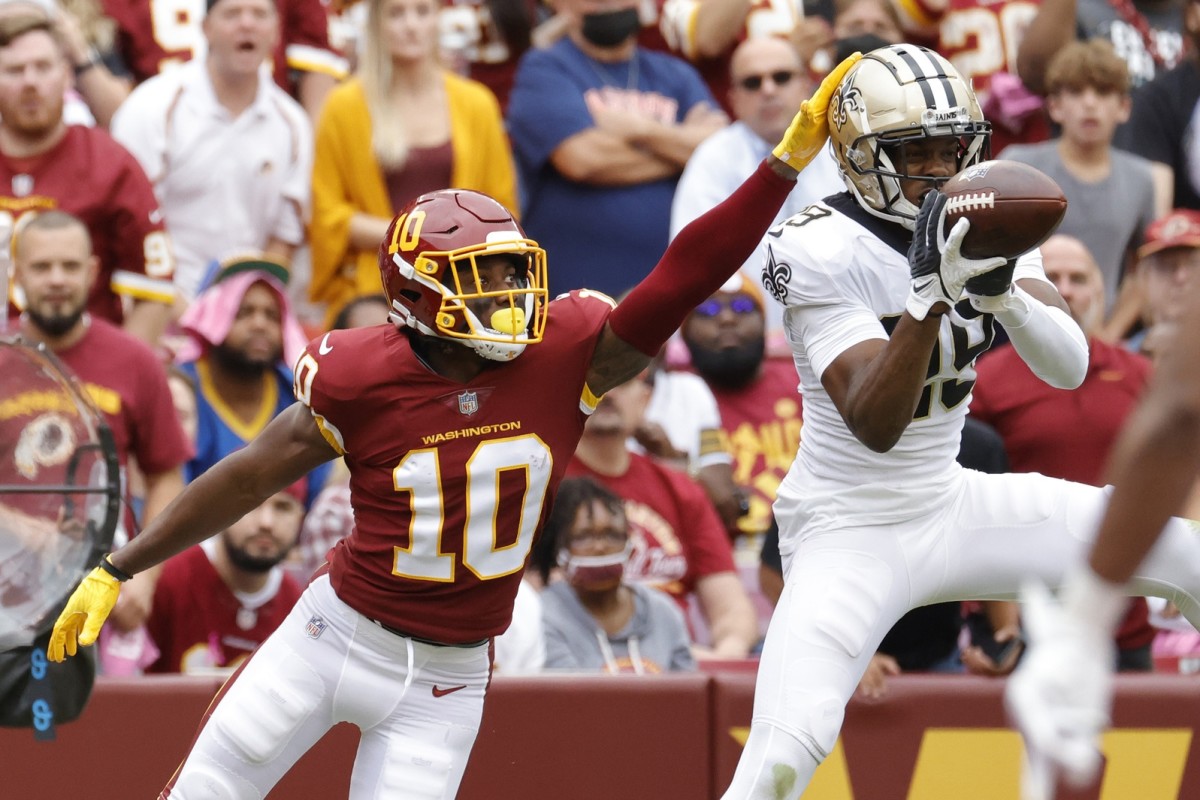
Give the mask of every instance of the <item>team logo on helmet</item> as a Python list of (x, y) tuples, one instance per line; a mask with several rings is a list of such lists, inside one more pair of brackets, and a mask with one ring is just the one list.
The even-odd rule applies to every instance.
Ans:
[(835, 127), (841, 129), (846, 123), (851, 112), (861, 113), (863, 108), (861, 91), (856, 87), (852, 86), (837, 94), (834, 98), (834, 108), (832, 116)]

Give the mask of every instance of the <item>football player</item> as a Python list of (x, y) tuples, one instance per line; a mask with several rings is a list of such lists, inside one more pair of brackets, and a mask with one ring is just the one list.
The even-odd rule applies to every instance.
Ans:
[(331, 332), (310, 344), (295, 366), (297, 403), (278, 416), (256, 439), (198, 477), (160, 518), (86, 577), (56, 624), (48, 656), (56, 661), (93, 642), (125, 579), (222, 529), (317, 465), (342, 454), (349, 469), (356, 528), (340, 541), (288, 617), (222, 692), (188, 757), (161, 797), (260, 798), (336, 721), (351, 721), (363, 731), (350, 789), (351, 798), (400, 797), (431, 800), (455, 797), (479, 725), (490, 672), (489, 641), (508, 626), (522, 573), (587, 417), (603, 393), (642, 371), (691, 309), (719, 287), (754, 249), (803, 168), (826, 143), (828, 97), (854, 58), (846, 60), (803, 106), (776, 150), (730, 198), (681, 233), (652, 272), (620, 303), (583, 289), (546, 302), (546, 252), (525, 236), (509, 211), (483, 194), (446, 189), (417, 197), (394, 219), (380, 248), (380, 266), (393, 324)]
[[(771, 229), (762, 282), (786, 308), (785, 322), (805, 401), (805, 429), (796, 458), (775, 499), (786, 582), (766, 637), (758, 674), (751, 731), (726, 800), (798, 799), (837, 739), (845, 707), (885, 633), (911, 607), (965, 599), (1012, 599), (1029, 575), (1056, 586), (1084, 546), (1104, 506), (1104, 490), (1032, 474), (985, 474), (961, 468), (955, 459), (975, 375), (972, 362), (992, 343), (997, 322), (1004, 326), (1015, 349), (1040, 379), (1060, 389), (1077, 386), (1088, 369), (1086, 340), (1043, 271), (1038, 251), (1009, 264), (1002, 258), (968, 260), (959, 249), (970, 223), (963, 219), (945, 233), (946, 196), (935, 189), (948, 178), (986, 157), (990, 129), (968, 84), (947, 60), (924, 48), (903, 44), (870, 52), (847, 74), (829, 105), (830, 136), (848, 188)], [(1182, 520), (1173, 520), (1128, 591), (1170, 594), (1190, 620), (1200, 621), (1200, 542)], [(1092, 612), (1108, 620), (1125, 607), (1119, 598), (1108, 598)]]
[(1086, 562), (1074, 569), (1064, 583), (1061, 607), (1036, 583), (1026, 589), (1026, 620), (1031, 650), (1007, 687), (1007, 705), (1025, 739), (1029, 757), (1024, 776), (1027, 800), (1050, 800), (1059, 773), (1072, 783), (1085, 784), (1093, 779), (1100, 764), (1098, 737), (1109, 720), (1113, 664), (1111, 638), (1120, 618), (1123, 597), (1149, 553), (1151, 558), (1140, 571), (1143, 575), (1165, 547), (1154, 543), (1173, 529), (1171, 514), (1183, 507), (1200, 473), (1200, 282), (1193, 277), (1184, 285), (1182, 309), (1164, 340), (1149, 387), (1115, 445), (1107, 477), (1115, 487)]

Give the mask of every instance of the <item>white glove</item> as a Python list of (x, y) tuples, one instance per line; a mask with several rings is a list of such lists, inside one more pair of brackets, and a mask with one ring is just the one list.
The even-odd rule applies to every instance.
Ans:
[(1022, 800), (1052, 800), (1059, 773), (1073, 786), (1086, 786), (1095, 778), (1102, 761), (1098, 738), (1109, 722), (1115, 651), (1112, 632), (1127, 603), (1121, 589), (1103, 582), (1086, 567), (1070, 577), (1064, 589), (1064, 601), (1061, 606), (1041, 584), (1030, 583), (1022, 589), (1022, 619), (1029, 645), (1022, 662), (1007, 684), (1006, 708), (1025, 740), (1026, 758), (1022, 779)]
[(914, 234), (908, 253), (911, 280), (909, 296), (905, 308), (914, 319), (923, 320), (933, 305), (944, 302), (952, 308), (960, 299), (967, 281), (1006, 265), (1007, 260), (1002, 257), (974, 260), (961, 255), (961, 246), (971, 224), (965, 217), (956, 223), (948, 236), (944, 231), (948, 197), (938, 191), (932, 190), (926, 193), (915, 221)]

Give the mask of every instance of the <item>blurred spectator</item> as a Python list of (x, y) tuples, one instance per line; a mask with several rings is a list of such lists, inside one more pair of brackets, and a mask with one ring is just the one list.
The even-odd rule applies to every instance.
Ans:
[[(681, 175), (671, 206), (670, 233), (672, 239), (685, 224), (719, 203), (751, 173), (781, 138), (800, 103), (807, 97), (810, 88), (795, 49), (785, 40), (768, 37), (749, 39), (737, 46), (730, 63), (732, 85), (728, 94), (736, 121), (708, 138), (696, 148)], [(840, 191), (844, 185), (832, 156), (819, 156), (806, 168), (775, 219), (778, 223), (830, 194)], [(788, 353), (783, 337), (782, 306), (773, 300), (765, 310), (770, 353)], [(766, 238), (742, 267), (743, 275), (758, 284), (767, 248)]]
[[(177, 356), (182, 370), (195, 382), (198, 420), (195, 455), (187, 466), (187, 477), (190, 482), (229, 453), (246, 445), (276, 416), (294, 402), (290, 364), (294, 364), (307, 342), (290, 310), (286, 292), (287, 270), (280, 264), (250, 253), (223, 263), (212, 284), (200, 294), (179, 322), (189, 339)], [(317, 496), (328, 474), (327, 464), (310, 473), (306, 506)]]
[[(898, 7), (888, 0), (839, 0), (834, 4), (832, 24), (822, 16), (806, 14), (794, 33), (792, 39), (803, 67), (812, 79), (819, 80), (840, 60), (836, 55), (839, 50), (845, 50), (847, 55), (857, 50), (865, 53), (880, 46), (899, 43), (905, 40)], [(861, 42), (863, 46), (847, 47), (852, 40), (856, 45)], [(868, 44), (868, 40), (875, 40), (878, 44)]]
[(680, 331), (690, 353), (692, 368), (703, 378), (716, 398), (721, 419), (723, 448), (733, 455), (733, 481), (749, 490), (747, 513), (739, 519), (738, 529), (750, 537), (755, 556), (761, 548), (763, 535), (772, 523), (771, 507), (777, 487), (789, 468), (798, 449), (802, 425), (802, 405), (798, 387), (799, 380), (791, 359), (765, 359), (765, 324), (763, 292), (740, 272), (688, 316)]
[(540, 4), (535, 0), (448, 0), (439, 12), (439, 41), (443, 57), (453, 69), (483, 83), (496, 95), (502, 110), (506, 108), (518, 60), (532, 44), (531, 36), (538, 19)]
[(1027, 29), (1038, 11), (1038, 0), (895, 0), (907, 41), (929, 46), (949, 59), (964, 77), (971, 82), (987, 119), (993, 123), (992, 150), (997, 153), (1012, 142), (1036, 142), (1046, 139), (1050, 132), (1039, 95), (1029, 90), (1018, 75), (1017, 53)]
[[(50, 23), (42, 16), (12, 16), (0, 19), (0, 188), (0, 221), (11, 223), (27, 211), (61, 208), (80, 218), (87, 226), (99, 265), (98, 279), (92, 282), (87, 305), (92, 314), (118, 324), (124, 321), (127, 330), (155, 346), (168, 320), (174, 293), (171, 281), (174, 263), (154, 192), (137, 161), (103, 130), (65, 123), (63, 99), (71, 80), (68, 61)], [(123, 307), (122, 296), (133, 301), (128, 313)]]
[[(25, 217), (14, 238), (13, 257), (16, 284), (23, 293), (26, 305), (19, 322), (19, 333), (30, 342), (45, 344), (78, 378), (111, 427), (127, 494), (129, 461), (134, 460), (144, 485), (140, 517), (143, 525), (154, 519), (183, 488), (182, 469), (191, 451), (174, 411), (164, 368), (156, 355), (147, 345), (86, 310), (87, 299), (101, 271), (86, 225), (78, 218), (57, 209)], [(133, 648), (132, 662), (138, 663), (142, 642), (139, 632), (149, 613), (159, 569), (152, 569), (126, 582), (112, 614), (112, 632), (101, 638), (101, 665), (108, 664), (109, 644), (128, 635), (132, 641), (120, 642)], [(112, 545), (119, 548), (139, 529), (131, 511), (126, 510)]]
[(757, 622), (755, 612), (735, 568), (730, 543), (714, 508), (702, 488), (692, 478), (627, 449), (627, 440), (642, 419), (651, 388), (637, 377), (607, 393), (587, 421), (574, 457), (567, 468), (567, 475), (589, 477), (601, 483), (623, 499), (632, 534), (632, 551), (625, 568), (629, 580), (663, 589), (686, 611), (694, 595), (705, 631), (698, 628), (693, 636), (699, 646), (696, 654), (727, 658), (745, 657), (757, 640)]
[(1106, 290), (1103, 315), (1108, 324), (1092, 332), (1109, 342), (1123, 338), (1135, 324), (1141, 305), (1133, 275), (1134, 251), (1156, 213), (1153, 181), (1149, 161), (1112, 147), (1115, 128), (1130, 117), (1129, 80), (1125, 64), (1104, 40), (1095, 39), (1084, 42), (1073, 42), (1064, 47), (1053, 60), (1047, 73), (1047, 105), (1050, 117), (1061, 127), (1061, 136), (1047, 143), (1008, 146), (1000, 157), (1030, 164), (1055, 180), (1068, 200), (1066, 215), (1058, 232), (1081, 240), (1100, 268)]
[[(747, 0), (658, 0), (638, 6), (644, 23), (655, 27), (643, 27), (638, 43), (649, 49), (667, 50), (683, 57), (694, 65), (715, 97), (728, 114), (736, 112), (731, 103), (731, 58), (736, 46), (749, 39), (769, 37), (789, 41), (801, 28), (806, 18), (803, 4), (794, 0), (764, 3)], [(657, 4), (662, 10), (657, 21), (647, 9)]]
[(730, 537), (736, 536), (738, 519), (745, 513), (746, 495), (733, 481), (730, 454), (721, 441), (721, 421), (715, 398), (704, 380), (691, 373), (664, 369), (662, 353), (645, 373), (645, 379), (652, 389), (642, 420), (636, 429), (630, 446), (634, 451), (648, 453), (666, 465), (687, 472), (704, 488), (717, 511)]
[(1200, 263), (1200, 210), (1178, 209), (1154, 223), (1147, 231), (1146, 241), (1138, 251), (1139, 260), (1137, 273), (1143, 299), (1142, 320), (1144, 329), (1129, 339), (1127, 346), (1152, 358), (1162, 337), (1156, 334), (1155, 328), (1166, 329), (1181, 312), (1182, 287), (1197, 274)]
[(581, 285), (615, 296), (642, 279), (666, 248), (669, 232), (670, 206), (679, 174), (698, 143), (728, 122), (693, 67), (672, 55), (639, 49), (636, 40), (638, 25), (636, 0), (621, 0), (607, 4), (594, 0), (562, 0), (561, 8), (568, 34), (546, 50), (530, 49), (520, 61), (510, 101), (508, 123), (520, 172), (525, 231), (558, 259), (551, 277), (551, 295)]
[(154, 595), (154, 607), (146, 627), (161, 656), (146, 668), (148, 673), (193, 673), (235, 669), (283, 621), (300, 595), (303, 588), (279, 566), (297, 540), (303, 518), (306, 489), (303, 480), (278, 493), (219, 534), (165, 561)]
[(113, 136), (137, 157), (154, 185), (177, 255), (175, 284), (184, 297), (192, 300), (200, 289), (208, 263), (238, 251), (259, 250), (287, 265), (296, 249), (304, 243), (312, 167), (312, 136), (310, 124), (301, 107), (273, 83), (264, 62), (279, 36), (279, 17), (274, 0), (220, 0), (202, 21), (208, 49), (205, 56), (150, 79), (135, 89), (113, 118)]
[[(202, 11), (200, 0), (176, 4), (138, 0), (100, 0), (106, 13), (118, 23), (117, 49), (135, 84), (204, 54), (207, 43), (203, 29), (205, 16), (220, 2), (233, 2), (241, 9), (242, 0), (204, 0)], [(298, 100), (314, 121), (329, 90), (346, 74), (345, 60), (329, 48), (327, 15), (322, 0), (270, 0), (276, 8), (278, 34), (264, 56), (273, 67), (273, 77), (279, 87)], [(256, 9), (247, 13), (257, 15), (262, 12)]]
[(436, 32), (438, 4), (427, 0), (368, 0), (367, 46), (357, 75), (331, 93), (318, 125), (313, 183), (312, 261), (311, 300), (325, 303), (331, 317), (353, 296), (381, 291), (377, 253), (395, 212), (423, 193), (451, 186), (486, 192), (511, 210), (517, 206), (516, 173), (496, 97), (479, 83), (461, 77), (443, 67), (438, 60)]
[(1019, 45), (1017, 63), (1021, 79), (1034, 93), (1043, 93), (1048, 63), (1060, 49), (1072, 40), (1098, 38), (1108, 40), (1128, 67), (1133, 86), (1138, 87), (1178, 65), (1184, 57), (1183, 10), (1190, 0), (1042, 0)]
[[(696, 669), (681, 611), (665, 593), (624, 579), (626, 565), (632, 550), (629, 528), (621, 498), (589, 478), (567, 478), (560, 484), (551, 514), (532, 558), (546, 587), (542, 594), (547, 669), (602, 670), (611, 674), (626, 672), (641, 674)], [(562, 580), (551, 581), (551, 572), (560, 567)]]
[(1183, 8), (1184, 25), (1190, 40), (1190, 50), (1174, 68), (1161, 73), (1134, 92), (1131, 120), (1118, 131), (1116, 142), (1118, 146), (1149, 159), (1153, 163), (1157, 191), (1162, 207), (1200, 210), (1200, 3), (1193, 0)]
[[(97, 6), (90, 15), (85, 7), (94, 6), (97, 0), (66, 0), (65, 4), (54, 0), (0, 0), (0, 17), (35, 15), (48, 19), (61, 42), (75, 75), (74, 85), (68, 87), (65, 95), (63, 116), (67, 124), (99, 125), (107, 127), (116, 108), (129, 94), (131, 84), (128, 79), (114, 74), (99, 49), (104, 41), (108, 42), (106, 49), (111, 49), (113, 34), (111, 21), (100, 13)], [(83, 19), (77, 18), (67, 6), (83, 13)]]
[(526, 577), (519, 584), (511, 623), (506, 631), (493, 639), (493, 670), (506, 675), (536, 674), (544, 670), (546, 659), (546, 639), (543, 624), (543, 604), (541, 594)]
[(385, 323), (388, 321), (389, 307), (386, 297), (381, 293), (362, 295), (357, 297), (345, 304), (334, 319), (331, 326), (331, 330), (338, 330), (362, 327)]
[[(1150, 361), (1098, 337), (1103, 317), (1104, 276), (1083, 241), (1060, 233), (1041, 246), (1046, 277), (1053, 282), (1089, 341), (1089, 367), (1082, 385), (1071, 391), (1056, 389), (1039, 380), (1011, 346), (992, 350), (979, 359), (970, 416), (992, 425), (1003, 438), (1013, 472), (1031, 472), (1097, 486), (1104, 485), (1104, 472), (1112, 446), (1150, 376)], [(1149, 625), (1145, 599), (1134, 597), (1116, 638), (1120, 670), (1151, 670), (1150, 645), (1155, 632)]]

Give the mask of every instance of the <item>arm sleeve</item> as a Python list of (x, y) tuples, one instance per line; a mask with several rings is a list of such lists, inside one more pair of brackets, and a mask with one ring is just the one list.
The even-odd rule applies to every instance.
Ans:
[(1079, 326), (1070, 316), (1057, 307), (1046, 306), (1032, 297), (1018, 286), (1014, 286), (1011, 297), (1003, 308), (994, 313), (997, 321), (1004, 326), (1013, 347), (1035, 375), (1050, 386), (1063, 389), (1077, 388), (1086, 377), (1089, 355), (1087, 340)]
[(749, 257), (769, 227), (795, 183), (776, 174), (765, 162), (728, 198), (681, 230), (650, 274), (636, 286), (610, 316), (611, 329), (621, 339), (649, 356), (654, 356), (691, 310), (717, 290)]

